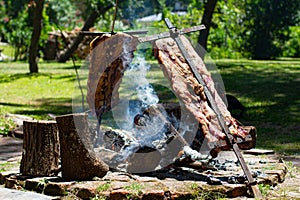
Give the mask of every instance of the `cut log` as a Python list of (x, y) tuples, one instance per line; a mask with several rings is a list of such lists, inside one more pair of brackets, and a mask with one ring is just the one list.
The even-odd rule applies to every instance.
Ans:
[(20, 172), (25, 175), (42, 176), (53, 176), (57, 175), (59, 167), (59, 139), (58, 134), (57, 125), (55, 121), (39, 121), (33, 120), (31, 121), (24, 121), (23, 124), (24, 137), (22, 158), (20, 168)]
[(101, 160), (97, 158), (93, 149), (91, 141), (90, 133), (87, 120), (87, 115), (84, 113), (80, 113), (78, 114), (73, 114), (56, 117), (56, 120), (58, 125), (60, 141), (61, 151), (62, 178), (66, 180), (88, 180), (94, 177), (103, 177), (107, 173), (109, 169), (108, 165)]

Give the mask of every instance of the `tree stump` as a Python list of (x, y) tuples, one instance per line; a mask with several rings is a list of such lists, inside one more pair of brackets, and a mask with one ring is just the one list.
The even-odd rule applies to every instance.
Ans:
[(77, 114), (73, 114), (56, 117), (57, 124), (58, 124), (60, 143), (61, 151), (62, 177), (66, 180), (87, 180), (91, 179), (96, 176), (99, 177), (103, 177), (107, 173), (109, 169), (108, 165), (101, 160), (96, 158), (96, 156), (92, 146), (91, 140), (90, 133), (87, 121), (87, 115), (84, 113)]
[(20, 172), (25, 175), (42, 176), (53, 176), (57, 175), (59, 167), (59, 141), (58, 134), (57, 125), (55, 121), (41, 121), (33, 120), (31, 121), (24, 121), (23, 124), (24, 137), (22, 158), (20, 168)]

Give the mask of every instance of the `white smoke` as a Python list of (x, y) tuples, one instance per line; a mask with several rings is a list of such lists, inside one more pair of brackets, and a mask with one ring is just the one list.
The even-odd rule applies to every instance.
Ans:
[(134, 117), (138, 114), (142, 114), (143, 112), (148, 106), (157, 104), (160, 101), (156, 93), (147, 78), (147, 73), (150, 69), (150, 65), (146, 62), (145, 58), (139, 55), (135, 55), (134, 59), (129, 65), (124, 74), (120, 88), (119, 92), (120, 94), (120, 101), (118, 105), (114, 108), (113, 113), (114, 118), (119, 128), (125, 130), (129, 131), (133, 131), (134, 123)]
[[(128, 70), (129, 71), (127, 72), (132, 74), (128, 76), (132, 82), (133, 88), (134, 86), (137, 92), (137, 99), (141, 101), (143, 105), (141, 106), (148, 106), (157, 104), (159, 101), (159, 99), (156, 93), (146, 77), (148, 70), (149, 72), (150, 66), (146, 61), (144, 57), (138, 55), (136, 58), (136, 62), (130, 65)], [(134, 74), (134, 76), (131, 75)]]

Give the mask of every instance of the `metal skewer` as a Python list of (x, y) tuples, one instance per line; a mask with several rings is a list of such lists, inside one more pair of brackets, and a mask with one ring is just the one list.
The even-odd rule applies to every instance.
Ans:
[(114, 34), (114, 29), (116, 17), (117, 14), (118, 0), (116, 0), (115, 6), (114, 15), (113, 21), (111, 29), (111, 34)]

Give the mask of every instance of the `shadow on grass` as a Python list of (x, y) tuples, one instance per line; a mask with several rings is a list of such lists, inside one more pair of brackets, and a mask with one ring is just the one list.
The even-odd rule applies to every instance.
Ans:
[(69, 81), (74, 82), (76, 79), (75, 73), (74, 75), (62, 75), (50, 77), (53, 79), (58, 80), (65, 79), (69, 79), (65, 81)]
[(66, 81), (74, 82), (76, 79), (76, 78), (75, 74), (65, 75), (60, 75), (48, 73), (32, 73), (34, 74), (26, 73), (19, 73), (17, 74), (4, 74), (0, 75), (0, 83), (7, 83), (11, 82), (24, 78), (31, 78), (44, 77), (48, 77), (49, 79), (53, 79), (58, 80), (67, 79)]
[(13, 109), (15, 114), (20, 114), (24, 115), (31, 116), (38, 119), (49, 119), (49, 118), (48, 114), (61, 115), (72, 113), (72, 99), (70, 98), (46, 98), (42, 99), (38, 99), (34, 100), (34, 104), (32, 105), (25, 104), (5, 103), (0, 103), (0, 105), (15, 107), (17, 108)]
[(20, 107), (29, 106), (27, 105), (14, 103), (0, 102), (0, 107), (1, 105), (4, 106), (16, 107)]
[(47, 73), (32, 73), (34, 74), (28, 73), (19, 73), (15, 74), (4, 74), (0, 75), (0, 83), (7, 83), (12, 82), (19, 79), (24, 78), (42, 77), (47, 77), (52, 78), (52, 75)]
[(250, 67), (247, 62), (245, 65), (240, 65), (235, 63), (225, 64), (225, 66), (221, 65), (224, 70), (222, 77), (226, 88), (226, 92), (234, 94), (246, 107), (246, 112), (244, 116), (241, 120), (244, 124), (256, 126), (258, 134), (258, 147), (263, 148), (270, 148), (278, 151), (290, 154), (300, 153), (300, 97), (298, 94), (300, 90), (300, 70), (299, 66), (269, 66), (273, 63), (269, 64), (255, 64)]

